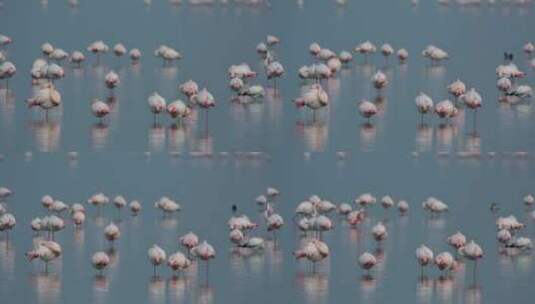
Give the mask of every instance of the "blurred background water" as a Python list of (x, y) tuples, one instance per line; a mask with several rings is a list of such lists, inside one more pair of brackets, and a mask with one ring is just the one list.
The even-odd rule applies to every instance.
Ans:
[[(518, 5), (505, 1), (477, 6), (441, 5), (429, 0), (412, 7), (408, 1), (351, 1), (343, 7), (332, 1), (271, 1), (271, 5), (219, 4), (209, 6), (177, 5), (161, 0), (145, 6), (142, 1), (82, 1), (74, 8), (65, 1), (3, 1), (0, 10), (0, 32), (15, 39), (7, 49), (7, 56), (17, 67), (17, 74), (10, 82), (10, 96), (0, 89), (0, 184), (16, 192), (5, 204), (18, 220), (9, 244), (0, 236), (0, 294), (3, 303), (113, 303), (130, 301), (156, 303), (194, 302), (319, 303), (336, 302), (477, 303), (530, 302), (535, 292), (530, 286), (535, 278), (531, 253), (511, 258), (498, 254), (493, 215), (488, 209), (491, 202), (500, 203), (502, 215), (513, 213), (527, 225), (525, 235), (533, 238), (534, 224), (522, 203), (522, 197), (534, 189), (535, 129), (533, 106), (529, 101), (516, 105), (499, 104), (495, 72), (504, 51), (515, 51), (517, 65), (529, 75), (522, 82), (533, 86), (534, 74), (521, 50), (524, 43), (534, 39), (535, 18), (532, 5)], [(401, 217), (393, 210), (386, 214), (377, 206), (368, 221), (356, 231), (334, 216), (335, 229), (323, 235), (332, 252), (313, 274), (306, 262), (296, 262), (291, 254), (303, 240), (290, 220), (297, 203), (314, 193), (334, 202), (351, 202), (356, 195), (366, 192), (407, 200), (412, 206), (408, 216)], [(82, 202), (98, 191), (140, 200), (145, 208), (137, 218), (124, 211), (120, 218), (110, 205), (101, 218), (88, 206), (88, 220), (82, 231), (69, 226), (56, 236), (65, 253), (53, 263), (52, 274), (42, 275), (40, 265), (28, 263), (23, 254), (32, 247), (31, 218), (46, 214), (39, 202), (44, 193), (68, 203)], [(312, 62), (307, 46), (314, 41), (335, 51), (349, 50), (364, 40), (407, 48), (411, 57), (404, 66), (391, 59), (387, 66), (378, 53), (364, 65), (361, 57), (324, 85), (332, 103), (314, 122), (310, 113), (296, 109), (291, 100), (299, 95), (302, 82), (297, 76), (298, 67)], [(263, 253), (244, 258), (232, 252), (226, 229), (232, 203), (259, 223), (262, 217), (253, 199), (271, 184), (283, 193), (275, 207), (287, 221), (275, 245), (271, 239)], [(81, 69), (66, 68), (67, 77), (56, 82), (64, 103), (45, 120), (42, 112), (26, 109), (25, 101), (32, 93), (29, 72), (41, 44), (47, 41), (68, 51), (83, 50), (88, 60)], [(269, 87), (263, 103), (245, 106), (232, 103), (226, 71), (231, 64), (246, 62), (259, 73), (263, 67), (254, 47), (269, 33), (282, 39), (275, 52), (286, 70), (276, 93), (262, 74), (254, 81)], [(428, 280), (420, 280), (414, 250), (423, 242), (438, 252), (449, 249), (443, 240), (458, 229), (479, 242), (485, 251), (475, 283), (471, 275), (472, 265), (468, 262), (452, 280), (440, 280), (436, 270), (428, 271)], [(154, 281), (146, 250), (155, 242), (169, 252), (179, 249), (177, 237), (191, 230), (214, 245), (218, 257), (211, 263), (209, 284), (205, 283), (204, 265), (196, 265), (181, 278), (172, 280), (168, 269), (161, 269), (162, 278)], [(217, 105), (206, 122), (201, 119), (179, 126), (163, 115), (155, 126), (146, 99), (154, 90), (170, 100), (180, 96), (176, 85), (192, 78), (215, 95)], [(459, 78), (482, 94), (484, 104), (474, 129), (472, 113), (465, 110), (457, 120), (445, 125), (432, 116), (422, 126), (413, 99), (422, 90), (437, 100), (448, 98), (446, 85)], [(378, 220), (386, 219), (390, 235), (382, 249), (374, 280), (364, 280), (356, 259), (361, 252), (377, 250), (368, 230)], [(97, 278), (88, 260), (95, 251), (107, 248), (102, 228), (114, 219), (123, 233), (105, 278)], [(134, 66), (124, 57), (120, 62), (109, 53), (98, 67), (85, 49), (93, 40), (103, 40), (111, 46), (119, 42), (143, 52), (140, 64)], [(111, 115), (103, 126), (90, 114), (90, 100), (109, 96), (102, 79), (111, 68), (117, 71), (121, 79)], [(164, 194), (179, 201), (184, 210), (174, 218), (163, 219), (151, 204)], [(450, 213), (438, 218), (427, 218), (419, 204), (431, 194), (450, 204)], [(452, 58), (441, 66), (432, 67), (420, 56), (421, 49), (432, 43), (447, 50)], [(185, 56), (177, 65), (164, 67), (152, 51), (161, 43), (176, 47)], [(357, 112), (357, 102), (364, 98), (378, 101), (380, 114), (367, 126)], [(369, 80), (376, 69), (384, 69), (391, 80), (380, 101)], [(479, 157), (466, 157), (458, 151), (481, 152)], [(263, 225), (255, 234), (270, 238)], [(78, 151), (77, 159), (69, 159), (67, 151)], [(335, 152), (346, 151), (347, 157), (339, 160)], [(528, 151), (528, 156), (518, 156), (517, 151)]]

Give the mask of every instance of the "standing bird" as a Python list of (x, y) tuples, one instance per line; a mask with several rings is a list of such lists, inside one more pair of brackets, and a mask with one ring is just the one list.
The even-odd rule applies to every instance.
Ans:
[(379, 69), (372, 77), (372, 82), (374, 87), (379, 91), (386, 87), (387, 83), (388, 85), (388, 80), (386, 75), (381, 71)]
[(433, 110), (433, 100), (429, 96), (424, 93), (420, 92), (420, 94), (416, 97), (415, 101), (418, 111), (421, 115), (421, 121), (423, 122), (423, 116)]
[(448, 119), (457, 116), (458, 112), (458, 110), (450, 100), (444, 100), (437, 103), (434, 110), (437, 115), (441, 118), (444, 119)]
[(279, 78), (285, 73), (284, 68), (280, 62), (276, 61), (274, 61), (269, 64), (266, 68), (266, 72), (268, 80), (273, 78), (274, 82), (274, 88), (276, 88), (276, 82), (277, 78)]
[(199, 88), (197, 83), (191, 79), (178, 86), (178, 88), (180, 92), (188, 97), (188, 99), (192, 99), (190, 98), (195, 95), (199, 92)]
[(278, 214), (271, 214), (267, 219), (267, 230), (269, 231), (273, 231), (273, 237), (275, 241), (276, 239), (276, 231), (280, 230), (284, 224), (284, 221), (282, 217)]
[(82, 52), (78, 51), (73, 51), (70, 56), (70, 59), (71, 63), (75, 64), (78, 68), (82, 66), (81, 65), (85, 60), (85, 56)]
[(400, 63), (405, 63), (409, 57), (409, 54), (407, 50), (403, 48), (397, 51), (397, 56)]
[(126, 206), (127, 205), (127, 201), (126, 200), (123, 196), (119, 195), (113, 199), (113, 203), (116, 208), (118, 209), (119, 215), (120, 215), (122, 208)]
[(189, 117), (192, 113), (191, 108), (186, 105), (182, 100), (178, 99), (168, 104), (166, 109), (168, 114), (173, 118), (177, 118), (181, 121), (185, 118)]
[(108, 104), (98, 99), (94, 99), (92, 102), (91, 106), (91, 110), (94, 116), (100, 119), (100, 122), (102, 122), (102, 119), (111, 112), (111, 110)]
[(362, 100), (359, 104), (358, 109), (361, 116), (367, 119), (368, 123), (370, 122), (370, 118), (377, 114), (378, 110), (376, 105), (373, 103), (367, 100)]
[(6, 61), (0, 64), (0, 80), (6, 79), (6, 92), (9, 88), (9, 79), (13, 77), (16, 73), (16, 69), (15, 65), (11, 62), (10, 61)]
[(381, 54), (385, 57), (385, 61), (388, 65), (388, 60), (389, 56), (393, 54), (394, 53), (394, 49), (393, 48), (390, 44), (386, 43), (381, 46)]
[(9, 231), (10, 231), (14, 228), (16, 224), (16, 221), (15, 216), (9, 213), (6, 213), (0, 216), (0, 232), (6, 231), (5, 232), (6, 236), (6, 240), (9, 240)]
[(445, 271), (453, 270), (457, 267), (457, 263), (453, 257), (449, 252), (442, 252), (435, 257), (434, 262), (434, 263), (440, 271), (442, 271), (447, 270)]
[(309, 242), (302, 247), (298, 250), (294, 251), (293, 255), (298, 259), (305, 258), (310, 261), (313, 265), (313, 272), (315, 272), (315, 267), (316, 263), (320, 261), (329, 256), (329, 248), (327, 244), (319, 240), (316, 239)]
[(97, 59), (96, 65), (100, 64), (100, 55), (106, 54), (109, 50), (109, 47), (102, 41), (96, 41), (92, 43), (87, 47), (87, 49), (88, 51), (96, 55), (96, 61)]
[(188, 256), (191, 250), (191, 249), (199, 245), (199, 240), (198, 236), (194, 233), (190, 231), (190, 232), (179, 238), (179, 240), (180, 244), (186, 248), (187, 248)]
[(368, 55), (372, 54), (376, 52), (376, 46), (372, 43), (370, 41), (366, 41), (358, 45), (354, 48), (354, 51), (357, 53), (363, 54), (365, 58), (365, 63), (367, 63)]
[(93, 267), (94, 268), (99, 271), (99, 274), (102, 274), (103, 269), (105, 269), (110, 263), (110, 258), (107, 253), (103, 252), (104, 251), (101, 251), (94, 253), (91, 259), (91, 263)]
[(114, 55), (118, 58), (119, 62), (121, 57), (126, 54), (127, 50), (123, 44), (119, 43), (113, 47), (113, 51)]
[(421, 275), (423, 278), (424, 267), (428, 265), (433, 262), (433, 258), (434, 258), (432, 250), (426, 246), (422, 244), (419, 248), (416, 249), (416, 258), (421, 267)]
[(47, 58), (51, 55), (54, 50), (54, 49), (53, 45), (48, 42), (46, 42), (42, 44), (41, 47), (42, 54)]
[(154, 123), (156, 123), (157, 119), (157, 115), (166, 110), (166, 106), (167, 107), (165, 98), (164, 98), (156, 92), (154, 92), (148, 99), (148, 104), (151, 112), (153, 113)]
[(329, 103), (329, 97), (326, 91), (324, 91), (320, 84), (313, 84), (310, 88), (299, 97), (294, 100), (295, 105), (299, 108), (306, 106), (312, 110), (314, 118), (315, 119), (316, 112), (317, 110), (327, 106)]
[(370, 270), (377, 264), (377, 260), (375, 256), (367, 251), (359, 256), (358, 261), (359, 264), (362, 269), (367, 271), (368, 275), (370, 274)]
[(134, 200), (130, 202), (129, 207), (131, 211), (133, 216), (135, 216), (141, 211), (142, 207), (140, 202), (136, 200)]
[(41, 109), (45, 110), (45, 115), (48, 120), (48, 112), (52, 109), (61, 105), (61, 94), (57, 91), (52, 83), (47, 83), (42, 87), (35, 92), (33, 96), (27, 99), (27, 104), (28, 108), (36, 107), (40, 107)]
[(0, 201), (3, 201), (12, 195), (14, 193), (8, 188), (4, 187), (0, 187)]
[(193, 257), (197, 257), (206, 262), (206, 280), (208, 283), (209, 277), (209, 262), (210, 260), (215, 258), (216, 256), (216, 252), (214, 248), (205, 240), (200, 244), (194, 247), (190, 250), (191, 254)]
[(132, 62), (132, 64), (137, 64), (141, 58), (142, 54), (140, 50), (136, 48), (130, 50), (129, 55)]
[(0, 48), (4, 48), (13, 42), (12, 38), (8, 36), (0, 34)]
[(52, 261), (57, 258), (62, 254), (62, 250), (61, 246), (57, 243), (53, 241), (39, 241), (34, 249), (26, 253), (27, 258), (30, 262), (37, 258), (44, 262), (45, 266), (45, 273), (48, 273), (48, 264)]
[(166, 253), (163, 249), (158, 246), (154, 244), (148, 251), (148, 256), (150, 261), (153, 266), (153, 276), (155, 277), (157, 276), (156, 271), (156, 267), (160, 265), (166, 261)]
[(459, 97), (466, 93), (466, 87), (464, 83), (458, 79), (452, 83), (447, 87), (448, 91), (448, 93), (454, 96), (455, 97), (455, 101), (457, 101)]
[(407, 211), (408, 213), (409, 208), (409, 204), (404, 200), (400, 200), (397, 205), (399, 211), (401, 215), (404, 215)]
[(176, 273), (178, 271), (182, 271), (188, 268), (192, 263), (182, 252), (178, 251), (171, 255), (170, 255), (167, 261), (167, 265)]
[(483, 252), (482, 248), (476, 243), (472, 240), (467, 244), (459, 249), (459, 251), (460, 255), (470, 260), (474, 261), (474, 266), (473, 270), (474, 280), (475, 280), (477, 265), (477, 261), (482, 258), (484, 253)]
[(197, 105), (206, 110), (211, 109), (209, 108), (215, 107), (215, 100), (212, 94), (205, 88), (204, 88), (199, 92), (191, 96), (190, 99), (193, 103)]
[(386, 228), (382, 222), (379, 222), (373, 227), (371, 231), (372, 235), (378, 244), (378, 246), (380, 242), (384, 240), (388, 237), (388, 233)]
[(106, 226), (104, 230), (104, 235), (106, 239), (110, 242), (110, 248), (113, 248), (114, 241), (120, 238), (121, 233), (120, 232), (119, 228), (113, 222)]
[(113, 89), (117, 87), (120, 83), (120, 79), (117, 73), (112, 70), (113, 71), (108, 72), (105, 77), (105, 83), (108, 89), (110, 89), (111, 94), (113, 97)]
[(465, 235), (458, 231), (454, 234), (447, 238), (447, 243), (454, 248), (455, 248), (456, 252), (458, 250), (466, 244), (466, 239)]

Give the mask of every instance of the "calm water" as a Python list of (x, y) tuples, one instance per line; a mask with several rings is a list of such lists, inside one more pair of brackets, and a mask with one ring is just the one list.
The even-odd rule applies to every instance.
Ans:
[[(520, 6), (504, 3), (476, 7), (442, 6), (428, 0), (413, 8), (408, 1), (353, 1), (343, 8), (330, 1), (272, 1), (271, 7), (236, 4), (195, 7), (185, 4), (176, 7), (162, 0), (145, 7), (141, 1), (81, 1), (76, 9), (64, 1), (5, 1), (0, 10), (0, 32), (15, 38), (6, 53), (19, 71), (10, 82), (10, 99), (0, 90), (0, 183), (16, 192), (5, 204), (18, 220), (8, 246), (4, 234), (0, 238), (0, 299), (12, 303), (171, 303), (180, 302), (223, 303), (247, 302), (264, 303), (338, 303), (351, 302), (374, 303), (502, 303), (508, 301), (527, 304), (534, 295), (535, 267), (530, 253), (512, 258), (498, 255), (493, 215), (487, 209), (491, 201), (500, 203), (504, 216), (513, 213), (528, 226), (521, 234), (534, 238), (535, 226), (522, 204), (522, 197), (535, 188), (535, 114), (531, 103), (509, 106), (498, 103), (494, 72), (505, 50), (516, 51), (516, 64), (530, 75), (520, 82), (535, 85), (527, 60), (521, 52), (522, 44), (534, 39), (535, 17), (532, 5)], [(122, 235), (105, 278), (97, 278), (89, 263), (92, 253), (107, 248), (102, 228), (119, 215), (110, 205), (101, 218), (88, 206), (88, 219), (82, 231), (69, 226), (56, 236), (65, 251), (48, 276), (41, 273), (41, 265), (28, 263), (23, 254), (32, 247), (31, 218), (45, 215), (39, 200), (46, 193), (68, 203), (83, 202), (96, 191), (142, 201), (145, 209), (135, 219), (124, 210), (119, 223)], [(303, 240), (290, 219), (297, 203), (314, 193), (334, 202), (349, 202), (363, 191), (408, 200), (412, 208), (407, 217), (399, 217), (395, 209), (386, 214), (377, 206), (360, 229), (350, 229), (334, 215), (335, 230), (323, 235), (332, 252), (313, 274), (307, 262), (296, 262), (291, 254)], [(299, 66), (311, 63), (307, 47), (313, 41), (338, 52), (369, 39), (379, 45), (384, 42), (408, 49), (412, 58), (402, 67), (392, 60), (387, 67), (380, 55), (373, 56), (365, 66), (361, 59), (324, 84), (332, 101), (315, 122), (309, 113), (297, 111), (290, 101), (299, 95), (301, 82), (295, 74)], [(109, 53), (98, 68), (91, 54), (82, 69), (66, 68), (67, 77), (57, 82), (64, 105), (51, 113), (48, 122), (40, 112), (27, 109), (23, 101), (32, 94), (29, 71), (45, 40), (68, 51), (84, 50), (90, 42), (101, 39), (111, 46), (118, 42), (141, 49), (144, 56), (139, 66), (131, 66), (125, 57), (120, 63)], [(275, 245), (270, 239), (264, 252), (245, 258), (232, 252), (226, 225), (232, 203), (256, 221), (262, 221), (253, 199), (270, 185), (278, 187), (282, 194), (275, 207), (287, 221)], [(229, 65), (247, 62), (258, 72), (262, 68), (254, 46), (268, 34), (275, 34), (283, 41), (276, 51), (287, 72), (276, 95), (271, 88), (263, 103), (243, 107), (232, 103), (226, 72)], [(448, 249), (444, 238), (459, 230), (480, 243), (485, 251), (475, 283), (472, 277), (472, 264), (468, 263), (450, 280), (440, 280), (436, 269), (428, 270), (428, 279), (421, 281), (413, 250), (423, 242), (438, 252)], [(155, 89), (168, 98), (178, 97), (176, 85), (192, 77), (215, 95), (218, 106), (205, 117), (177, 128), (169, 118), (162, 116), (155, 126), (145, 101)], [(177, 237), (192, 230), (218, 250), (206, 285), (205, 265), (196, 265), (182, 277), (172, 281), (169, 269), (160, 269), (161, 280), (153, 280), (146, 250), (155, 242), (171, 253), (178, 248)], [(441, 125), (435, 117), (429, 117), (426, 126), (420, 126), (413, 99), (422, 90), (437, 100), (447, 98), (446, 85), (458, 78), (482, 93), (484, 105), (474, 129), (472, 113), (466, 111), (450, 125)], [(386, 217), (389, 234), (372, 281), (364, 281), (356, 260), (360, 252), (376, 250), (369, 228)], [(357, 114), (357, 100), (377, 98), (369, 79), (377, 68), (386, 70), (391, 82), (380, 103), (380, 113), (369, 127)], [(104, 127), (89, 112), (91, 98), (109, 96), (102, 79), (111, 67), (122, 77), (112, 112)], [(161, 42), (177, 47), (185, 57), (177, 66), (165, 67), (151, 53)], [(151, 203), (165, 194), (180, 201), (184, 210), (172, 219), (162, 219)], [(447, 50), (453, 58), (443, 66), (431, 68), (419, 53), (431, 42)], [(435, 219), (426, 217), (419, 204), (431, 194), (450, 204), (450, 213)], [(459, 157), (457, 151), (481, 151), (482, 157)], [(238, 151), (262, 151), (256, 158), (246, 157)], [(78, 160), (68, 160), (67, 151), (79, 151)], [(348, 152), (345, 161), (336, 158), (339, 149)], [(270, 238), (263, 225), (254, 234)], [(213, 157), (198, 157), (192, 152), (211, 152)], [(528, 151), (528, 157), (513, 156), (515, 151)], [(267, 85), (263, 75), (256, 82)], [(486, 152), (497, 152), (493, 159)]]

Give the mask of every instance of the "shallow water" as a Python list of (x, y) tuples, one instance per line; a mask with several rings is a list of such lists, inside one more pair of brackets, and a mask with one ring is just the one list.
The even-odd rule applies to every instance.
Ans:
[[(5, 204), (18, 220), (8, 243), (4, 234), (0, 238), (0, 297), (7, 302), (34, 303), (200, 302), (317, 303), (356, 301), (366, 303), (463, 303), (528, 303), (535, 295), (532, 285), (535, 275), (531, 253), (511, 258), (498, 254), (493, 214), (488, 211), (490, 202), (499, 202), (503, 216), (513, 213), (528, 226), (521, 234), (533, 238), (534, 224), (522, 203), (522, 197), (533, 190), (535, 178), (535, 121), (531, 102), (510, 106), (498, 103), (495, 72), (505, 50), (515, 51), (517, 65), (529, 75), (521, 82), (533, 85), (533, 74), (520, 48), (533, 37), (535, 22), (533, 7), (501, 3), (476, 7), (442, 6), (428, 0), (413, 8), (408, 1), (353, 1), (343, 8), (330, 1), (272, 1), (271, 7), (236, 4), (195, 7), (187, 4), (175, 7), (166, 1), (154, 1), (148, 8), (140, 1), (95, 1), (83, 1), (74, 9), (65, 1), (4, 1), (0, 13), (0, 32), (15, 38), (7, 50), (8, 58), (15, 63), (19, 72), (9, 83), (9, 99), (2, 83), (0, 97), (0, 184), (16, 192)], [(412, 205), (408, 216), (400, 217), (394, 209), (385, 214), (378, 205), (371, 212), (371, 218), (358, 229), (350, 229), (334, 214), (335, 229), (323, 235), (332, 255), (317, 266), (315, 273), (305, 261), (296, 262), (291, 254), (303, 240), (291, 221), (296, 204), (314, 193), (337, 203), (350, 201), (364, 191), (406, 200)], [(109, 205), (100, 218), (89, 205), (86, 226), (80, 231), (70, 225), (56, 236), (64, 251), (62, 258), (53, 262), (50, 275), (43, 275), (41, 265), (28, 263), (23, 254), (32, 247), (31, 218), (46, 215), (39, 199), (46, 193), (67, 203), (82, 202), (97, 191), (142, 201), (144, 210), (135, 218), (124, 209), (121, 215)], [(68, 51), (84, 50), (89, 43), (100, 38), (112, 46), (118, 41), (144, 52), (140, 65), (132, 66), (125, 57), (120, 62), (109, 53), (98, 67), (90, 54), (82, 69), (66, 68), (67, 78), (56, 82), (64, 100), (62, 108), (51, 112), (47, 122), (41, 112), (27, 109), (23, 101), (32, 94), (29, 71), (42, 43), (48, 41)], [(361, 59), (324, 84), (332, 104), (313, 121), (311, 113), (295, 109), (291, 100), (299, 95), (301, 82), (295, 73), (300, 66), (311, 62), (307, 46), (314, 41), (337, 52), (368, 39), (379, 45), (384, 42), (408, 49), (411, 57), (406, 65), (399, 65), (392, 57), (388, 66), (377, 53), (365, 65)], [(264, 252), (246, 258), (232, 252), (226, 225), (233, 202), (240, 212), (262, 222), (254, 198), (272, 184), (282, 192), (275, 209), (287, 220), (275, 243), (270, 239)], [(263, 103), (244, 106), (232, 103), (226, 72), (229, 65), (247, 62), (258, 72), (262, 68), (254, 46), (268, 34), (276, 34), (282, 42), (275, 52), (288, 73), (278, 82), (277, 95), (271, 87)], [(450, 280), (440, 280), (437, 269), (427, 269), (427, 279), (421, 280), (413, 251), (423, 242), (437, 252), (449, 250), (444, 239), (459, 229), (486, 250), (474, 280), (469, 262)], [(145, 102), (153, 90), (170, 99), (178, 97), (177, 84), (193, 78), (215, 95), (218, 105), (207, 115), (179, 127), (163, 115), (156, 126)], [(208, 279), (203, 262), (175, 280), (168, 269), (159, 268), (160, 279), (154, 279), (146, 251), (155, 242), (170, 252), (178, 249), (177, 237), (191, 230), (214, 245), (218, 257), (210, 263)], [(478, 113), (475, 127), (472, 112), (465, 109), (460, 118), (444, 125), (434, 117), (428, 117), (423, 127), (414, 107), (414, 97), (422, 90), (437, 100), (448, 98), (445, 86), (459, 78), (482, 93), (484, 106)], [(88, 260), (94, 252), (108, 247), (101, 230), (112, 220), (118, 223), (123, 235), (115, 246), (114, 262), (103, 277), (97, 277)], [(378, 98), (368, 79), (378, 67), (387, 71), (391, 83), (380, 98), (380, 113), (369, 126), (357, 113), (357, 100)], [(109, 96), (102, 79), (110, 68), (118, 70), (121, 80), (110, 117), (101, 125), (89, 112), (91, 98)], [(389, 236), (380, 249), (380, 263), (368, 281), (356, 264), (359, 253), (377, 250), (368, 230), (379, 220), (387, 221)], [(185, 57), (176, 66), (164, 67), (151, 53), (161, 42), (177, 47)], [(174, 218), (162, 218), (151, 204), (164, 194), (179, 200), (184, 210)], [(447, 50), (453, 58), (441, 66), (431, 67), (419, 54), (431, 42)], [(450, 205), (450, 212), (437, 218), (428, 218), (419, 205), (428, 196), (436, 196)], [(270, 238), (263, 225), (254, 234)], [(69, 160), (68, 151), (78, 151), (78, 158)], [(346, 159), (338, 159), (336, 151), (346, 151)], [(255, 81), (271, 86), (262, 75)]]

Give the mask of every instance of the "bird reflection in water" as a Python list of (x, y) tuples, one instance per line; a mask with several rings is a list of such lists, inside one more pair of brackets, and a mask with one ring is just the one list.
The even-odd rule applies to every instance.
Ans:
[(7, 125), (11, 125), (14, 117), (15, 111), (15, 96), (7, 90), (3, 88), (0, 88), (0, 114), (1, 112), (3, 122)]
[(442, 123), (437, 127), (436, 132), (438, 143), (437, 151), (442, 152), (450, 152), (453, 140), (454, 137), (457, 136), (458, 131), (457, 127), (453, 124), (447, 123)]
[(158, 123), (154, 123), (149, 129), (149, 146), (152, 152), (153, 151), (160, 152), (165, 148), (166, 131), (164, 126)]
[(15, 257), (16, 253), (11, 240), (7, 239), (7, 234), (4, 236), (3, 234), (0, 238), (0, 263), (3, 276), (5, 276), (6, 280), (12, 279), (14, 275), (15, 263)]
[(106, 303), (106, 298), (109, 291), (109, 279), (104, 275), (99, 274), (94, 276), (93, 281), (93, 294), (95, 301), (95, 303)]
[(308, 303), (325, 303), (328, 296), (329, 283), (329, 279), (328, 274), (319, 272), (314, 273), (308, 272), (303, 273), (298, 273), (295, 279), (298, 286), (302, 289), (307, 300), (305, 301)]
[(324, 151), (328, 138), (329, 132), (328, 128), (328, 124), (319, 120), (314, 120), (312, 121), (297, 121), (296, 126), (297, 134), (303, 137), (306, 145), (309, 150), (313, 152), (320, 152)]
[(107, 145), (109, 134), (109, 128), (107, 124), (103, 122), (99, 122), (94, 124), (93, 124), (91, 128), (91, 132), (92, 148), (95, 150), (100, 150), (104, 149)]
[(445, 276), (441, 276), (435, 280), (435, 283), (437, 295), (440, 299), (442, 301), (446, 302), (450, 302), (452, 299), (454, 289), (455, 285), (454, 279), (451, 277)]
[(424, 123), (417, 125), (416, 136), (416, 150), (419, 152), (427, 152), (431, 149), (433, 140), (433, 128), (432, 128), (428, 125)]
[(362, 291), (362, 299), (366, 302), (373, 298), (377, 285), (377, 279), (373, 277), (374, 276), (369, 274), (365, 274), (360, 277), (360, 282), (359, 282), (361, 293)]
[(431, 299), (433, 298), (433, 280), (432, 280), (426, 276), (423, 276), (418, 278), (417, 287), (417, 298), (419, 303), (431, 303)]
[(186, 140), (190, 133), (190, 129), (181, 123), (174, 123), (169, 126), (167, 131), (168, 133), (168, 147), (169, 151), (183, 152), (183, 151)]
[(166, 302), (166, 280), (160, 277), (152, 277), (150, 281), (149, 282), (149, 302), (151, 303), (158, 304), (162, 304)]
[(197, 297), (197, 303), (202, 304), (206, 304), (213, 303), (214, 301), (214, 292), (213, 288), (210, 285), (206, 284), (199, 287)]
[(50, 120), (41, 120), (39, 121), (31, 121), (29, 124), (29, 128), (34, 135), (36, 142), (37, 150), (41, 152), (53, 152), (57, 150), (59, 145), (61, 134), (61, 125), (59, 122)]
[(39, 303), (59, 303), (61, 296), (61, 280), (59, 275), (54, 273), (50, 273), (46, 274), (42, 273), (36, 274), (31, 274), (29, 278), (31, 284), (35, 289)]
[(374, 124), (370, 123), (371, 122), (367, 122), (362, 124), (361, 123), (359, 130), (360, 135), (360, 139), (361, 151), (366, 152), (370, 152), (374, 150), (375, 143), (377, 134), (377, 129)]

